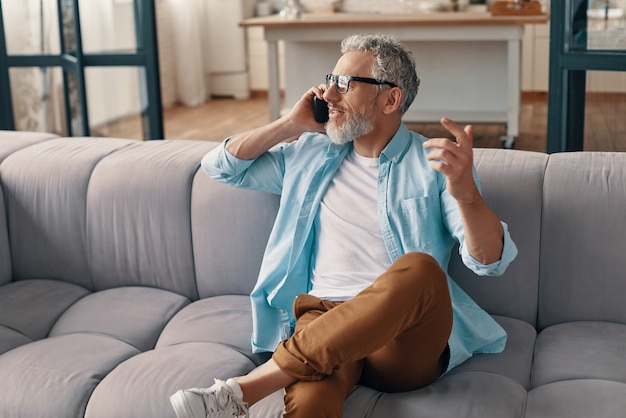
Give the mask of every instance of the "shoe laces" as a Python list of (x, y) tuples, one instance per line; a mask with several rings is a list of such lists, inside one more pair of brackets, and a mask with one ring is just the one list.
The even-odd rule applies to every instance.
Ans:
[(211, 413), (216, 412), (229, 412), (235, 414), (233, 417), (249, 417), (249, 411), (247, 403), (237, 397), (229, 386), (223, 381), (215, 379), (214, 391), (208, 391), (202, 393), (208, 418), (212, 417)]

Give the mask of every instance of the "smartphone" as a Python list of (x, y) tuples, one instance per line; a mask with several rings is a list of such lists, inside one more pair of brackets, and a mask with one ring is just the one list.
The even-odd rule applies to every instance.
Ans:
[(313, 100), (313, 104), (315, 120), (319, 123), (324, 123), (329, 120), (329, 116), (328, 103), (314, 95)]

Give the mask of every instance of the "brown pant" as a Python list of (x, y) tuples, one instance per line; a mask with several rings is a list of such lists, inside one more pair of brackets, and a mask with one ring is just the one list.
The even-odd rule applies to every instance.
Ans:
[(297, 321), (295, 333), (291, 338), (282, 342), (272, 356), (279, 368), (299, 380), (285, 389), (286, 417), (319, 418), (341, 417), (345, 398), (357, 383), (379, 390), (389, 392), (413, 390), (431, 384), (443, 372), (442, 356), (446, 350), (452, 324), (452, 308), (445, 274), (433, 258), (423, 253), (411, 253), (401, 257), (371, 285), (347, 302), (330, 302), (308, 295), (299, 295), (293, 304)]

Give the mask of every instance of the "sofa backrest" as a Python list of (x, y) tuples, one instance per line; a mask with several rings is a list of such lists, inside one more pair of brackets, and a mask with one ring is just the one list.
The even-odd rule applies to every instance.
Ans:
[[(265, 193), (240, 190), (213, 182), (199, 168), (200, 160), (216, 143), (197, 141), (139, 141), (90, 138), (45, 139), (14, 145), (0, 141), (0, 150), (5, 150), (0, 165), (0, 282), (38, 278), (64, 280), (92, 290), (135, 285), (164, 288), (194, 299), (223, 294), (250, 294), (278, 207), (279, 197)], [(540, 327), (571, 320), (602, 320), (626, 323), (626, 312), (622, 299), (626, 292), (624, 242), (626, 232), (626, 153), (566, 153), (549, 155), (522, 151), (475, 149), (475, 162), (486, 200), (502, 220), (507, 223), (520, 254), (501, 278), (476, 277), (453, 256), (449, 273), (487, 312), (521, 319)]]
[(135, 285), (156, 287), (173, 291), (195, 300), (198, 296), (194, 266), (194, 258), (201, 258), (203, 254), (194, 254), (192, 249), (191, 216), (191, 198), (194, 179), (199, 169), (201, 159), (214, 145), (210, 143), (201, 141), (165, 141), (136, 142), (103, 158), (94, 169), (90, 181), (86, 207), (88, 254), (95, 289), (99, 290), (114, 287)]
[(155, 141), (145, 142), (106, 138), (63, 138), (53, 139), (25, 147), (7, 156), (0, 167), (7, 217), (14, 280), (41, 278), (67, 281), (91, 290), (99, 290), (120, 286), (151, 286), (171, 290), (195, 300), (197, 294), (191, 238), (191, 189), (202, 157), (213, 145), (199, 141)]
[[(13, 131), (0, 131), (0, 165), (8, 156), (21, 149), (40, 142), (57, 137), (49, 133), (41, 133), (35, 132), (27, 133), (21, 132), (17, 134)], [(4, 193), (4, 189), (0, 181), (0, 285), (10, 282), (12, 279), (12, 274), (7, 222)], [(0, 168), (0, 176), (2, 171)]]
[(6, 221), (6, 216), (5, 203), (2, 185), (0, 184), (0, 286), (10, 282), (12, 274), (10, 254), (10, 249), (7, 224)]
[(597, 320), (626, 323), (626, 305), (623, 300), (626, 293), (626, 153), (560, 153), (551, 155), (545, 174), (541, 241), (539, 319), (539, 329), (561, 322), (581, 320)]
[(458, 254), (453, 254), (449, 271), (451, 276), (476, 302), (490, 313), (522, 319), (534, 326), (536, 322), (538, 287), (539, 258), (543, 177), (548, 158), (546, 154), (533, 152), (492, 149), (474, 149), (474, 162), (480, 179), (483, 196), (496, 215), (508, 225), (511, 235), (518, 248), (518, 256), (501, 277), (478, 277), (463, 265)]
[[(475, 161), (482, 183), (483, 194), (496, 213), (508, 224), (515, 241), (520, 249), (520, 253), (503, 277), (491, 278), (477, 277), (461, 264), (457, 257), (451, 264), (450, 271), (455, 280), (480, 304), (491, 313), (519, 318), (535, 326), (537, 307), (541, 211), (543, 176), (548, 158), (547, 154), (518, 151), (487, 149), (476, 149)], [(196, 176), (192, 198), (192, 227), (198, 291), (201, 298), (226, 293), (248, 294), (254, 284), (264, 250), (279, 204), (279, 197), (266, 193), (245, 191), (213, 182), (201, 170)]]
[(38, 132), (26, 132), (4, 131), (0, 131), (0, 163), (8, 156), (21, 149), (49, 139), (58, 138), (58, 136), (50, 133)]
[(199, 296), (204, 298), (221, 294), (239, 294), (248, 295), (254, 286), (260, 267), (266, 244), (278, 210), (279, 197), (269, 193), (243, 190), (221, 184), (211, 179), (204, 172), (199, 171), (194, 182), (192, 198), (192, 215), (193, 247)]
[(105, 155), (127, 145), (132, 141), (92, 141), (84, 139), (63, 139), (50, 139), (9, 154), (0, 167), (6, 202), (14, 280), (41, 278), (62, 280), (74, 283), (89, 289), (93, 288), (87, 256), (86, 213), (86, 196), (90, 177), (94, 167)]

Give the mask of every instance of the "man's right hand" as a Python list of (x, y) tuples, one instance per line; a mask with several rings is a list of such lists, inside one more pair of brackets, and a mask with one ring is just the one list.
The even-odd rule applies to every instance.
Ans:
[(325, 86), (321, 85), (316, 87), (313, 87), (307, 91), (293, 107), (286, 116), (290, 120), (302, 131), (298, 133), (300, 134), (304, 132), (325, 132), (325, 124), (317, 122), (314, 115), (314, 98), (316, 95), (319, 99), (323, 99), (323, 97)]
[(226, 148), (230, 153), (239, 158), (248, 160), (257, 158), (271, 148), (279, 143), (300, 135), (305, 132), (325, 132), (324, 123), (319, 123), (315, 120), (313, 108), (313, 97), (316, 95), (321, 98), (324, 92), (324, 86), (313, 87), (307, 91), (286, 115), (261, 127), (239, 134), (233, 135), (227, 143)]

